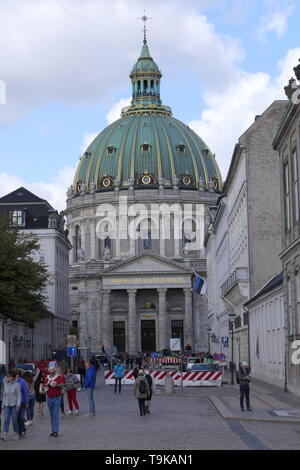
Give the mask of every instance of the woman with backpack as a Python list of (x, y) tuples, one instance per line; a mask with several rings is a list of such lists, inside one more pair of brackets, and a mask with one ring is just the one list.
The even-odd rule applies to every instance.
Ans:
[(150, 390), (148, 381), (145, 376), (143, 370), (139, 370), (137, 379), (136, 379), (134, 388), (134, 392), (135, 396), (138, 400), (140, 413), (140, 416), (146, 415), (145, 401), (150, 394)]

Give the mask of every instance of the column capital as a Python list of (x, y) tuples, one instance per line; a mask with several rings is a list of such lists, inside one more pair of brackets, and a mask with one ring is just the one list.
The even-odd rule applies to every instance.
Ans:
[(111, 294), (111, 290), (109, 289), (103, 289), (102, 291), (103, 295), (110, 295)]
[(162, 294), (167, 292), (168, 290), (168, 288), (158, 288), (157, 291), (159, 294)]
[(137, 293), (137, 289), (127, 289), (127, 293), (130, 295), (135, 295)]
[(186, 296), (191, 295), (193, 291), (193, 289), (189, 288), (183, 288), (183, 290)]

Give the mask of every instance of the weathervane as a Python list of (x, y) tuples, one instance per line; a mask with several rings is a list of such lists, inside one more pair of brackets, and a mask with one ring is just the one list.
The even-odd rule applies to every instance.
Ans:
[(147, 43), (146, 34), (147, 31), (146, 26), (146, 21), (153, 18), (151, 18), (146, 16), (145, 11), (144, 9), (144, 15), (140, 18), (136, 18), (143, 21), (144, 22), (144, 26), (143, 30), (144, 34), (144, 39), (143, 43), (145, 44)]

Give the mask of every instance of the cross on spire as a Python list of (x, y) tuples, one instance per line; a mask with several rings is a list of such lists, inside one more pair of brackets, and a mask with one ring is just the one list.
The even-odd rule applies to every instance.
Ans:
[(146, 16), (145, 11), (144, 9), (144, 15), (140, 18), (136, 18), (143, 21), (144, 22), (144, 26), (143, 30), (144, 34), (144, 39), (143, 43), (146, 44), (147, 44), (146, 33), (147, 32), (146, 25), (146, 21), (153, 18), (151, 18)]

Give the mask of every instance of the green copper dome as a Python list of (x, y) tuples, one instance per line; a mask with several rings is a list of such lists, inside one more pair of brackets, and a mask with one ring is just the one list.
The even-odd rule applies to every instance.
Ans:
[(169, 187), (176, 186), (188, 189), (209, 188), (220, 190), (222, 184), (221, 175), (214, 156), (202, 139), (186, 125), (173, 117), (170, 108), (162, 105), (160, 98), (160, 80), (162, 75), (158, 67), (151, 57), (145, 39), (141, 54), (132, 70), (130, 76), (132, 84), (132, 105), (123, 109), (121, 118), (104, 129), (89, 146), (81, 158), (75, 175), (73, 187), (75, 194), (84, 191), (88, 191), (92, 188), (96, 190), (107, 190), (116, 188), (127, 189), (130, 185), (138, 188)]

